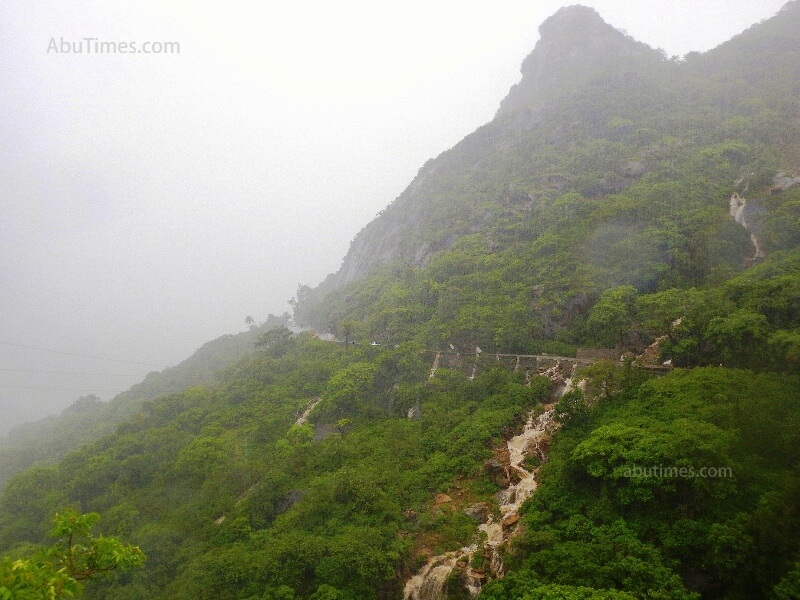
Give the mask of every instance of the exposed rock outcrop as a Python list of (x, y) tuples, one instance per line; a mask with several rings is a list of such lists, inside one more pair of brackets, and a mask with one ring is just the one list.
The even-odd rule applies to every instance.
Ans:
[[(459, 237), (484, 230), (489, 215), (484, 212), (457, 216), (464, 229), (450, 229), (447, 212), (435, 209), (438, 199), (452, 192), (452, 182), (468, 179), (469, 174), (482, 169), (494, 150), (504, 152), (504, 146), (538, 126), (543, 118), (537, 107), (580, 88), (596, 79), (621, 78), (636, 74), (641, 65), (666, 61), (660, 53), (610, 26), (590, 7), (572, 6), (561, 9), (540, 26), (540, 41), (522, 64), (522, 80), (513, 86), (502, 103), (495, 119), (466, 137), (453, 148), (426, 162), (411, 183), (401, 195), (355, 236), (338, 272), (328, 276), (316, 292), (321, 296), (349, 282), (362, 278), (381, 265), (398, 263), (424, 267), (434, 253), (449, 248)], [(510, 192), (497, 196), (496, 202), (528, 206), (532, 200), (524, 193)], [(644, 171), (643, 164), (632, 162), (625, 169), (625, 177), (639, 177)], [(606, 192), (619, 191), (625, 182), (611, 182)]]
[(544, 22), (539, 28), (540, 38), (533, 51), (524, 61), (521, 68), (522, 78), (511, 90), (502, 102), (497, 115), (501, 117), (526, 107), (530, 107), (584, 86), (592, 80), (600, 77), (621, 76), (634, 71), (638, 62), (652, 62), (664, 59), (658, 52), (607, 24), (594, 9), (576, 5), (562, 8)]
[(787, 191), (791, 189), (800, 187), (800, 177), (789, 176), (779, 171), (774, 180), (771, 190), (773, 194)]
[(756, 216), (758, 209), (754, 207), (753, 203), (748, 203), (747, 199), (741, 197), (738, 193), (734, 193), (730, 199), (730, 216), (745, 229), (749, 233), (754, 252), (753, 258), (749, 259), (752, 262), (762, 259), (765, 255), (757, 235), (758, 226)]

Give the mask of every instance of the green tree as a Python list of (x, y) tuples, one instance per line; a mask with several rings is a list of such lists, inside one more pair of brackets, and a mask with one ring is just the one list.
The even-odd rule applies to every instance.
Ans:
[(322, 584), (317, 589), (309, 598), (311, 600), (346, 600), (349, 598), (332, 586), (326, 584)]
[(570, 424), (577, 425), (582, 424), (588, 419), (588, 410), (584, 396), (580, 389), (567, 391), (559, 400), (555, 407), (555, 416), (558, 421), (563, 424)]
[(621, 391), (625, 382), (625, 369), (617, 363), (606, 359), (602, 359), (591, 365), (583, 368), (579, 370), (576, 376), (579, 379), (585, 379), (585, 395), (589, 401), (594, 401), (600, 399), (607, 399), (613, 397)]
[(53, 546), (37, 549), (29, 558), (15, 559), (6, 556), (0, 563), (0, 600), (21, 600), (73, 598), (81, 595), (85, 581), (115, 572), (130, 570), (143, 564), (145, 556), (139, 547), (127, 544), (113, 537), (92, 535), (92, 528), (101, 517), (96, 513), (80, 514), (68, 507), (63, 513), (56, 514), (51, 536), (57, 540)]
[(370, 417), (383, 414), (376, 403), (375, 394), (375, 377), (377, 370), (375, 364), (364, 362), (356, 362), (337, 372), (330, 380), (323, 395), (324, 400), (319, 406), (316, 411), (318, 418), (336, 420), (357, 417)]
[(293, 333), (285, 326), (280, 326), (269, 330), (259, 336), (255, 344), (255, 347), (266, 352), (273, 357), (278, 358), (287, 352), (291, 346), (293, 339)]
[(625, 332), (629, 327), (632, 321), (634, 304), (636, 297), (636, 289), (630, 285), (611, 288), (602, 293), (596, 304), (590, 310), (587, 322), (590, 338), (596, 343), (602, 346), (615, 347), (621, 343)]
[(296, 596), (294, 591), (290, 586), (282, 585), (277, 588), (267, 588), (261, 600), (295, 600)]
[(359, 329), (359, 323), (355, 321), (350, 320), (348, 321), (344, 321), (339, 324), (339, 335), (345, 337), (345, 345), (349, 346), (351, 338)]
[(713, 352), (725, 365), (745, 368), (759, 366), (764, 360), (767, 340), (769, 333), (769, 327), (766, 317), (762, 314), (742, 309), (732, 314), (714, 317), (709, 323), (705, 332), (705, 336)]
[(800, 562), (796, 562), (792, 570), (775, 586), (774, 591), (775, 595), (778, 600), (797, 600), (800, 596)]

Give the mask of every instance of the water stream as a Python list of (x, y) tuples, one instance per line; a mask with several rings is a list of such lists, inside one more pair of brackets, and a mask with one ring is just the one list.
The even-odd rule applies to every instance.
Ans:
[[(522, 432), (506, 441), (509, 458), (507, 472), (509, 485), (495, 495), (499, 508), (499, 519), (491, 514), (478, 530), (484, 533), (483, 554), (489, 565), (488, 573), (474, 569), (471, 563), (478, 549), (478, 543), (463, 548), (430, 558), (421, 570), (405, 583), (403, 600), (442, 600), (447, 597), (446, 591), (447, 583), (455, 569), (459, 569), (459, 582), (473, 598), (479, 594), (483, 581), (488, 578), (503, 578), (504, 572), (501, 550), (516, 530), (521, 506), (537, 488), (536, 475), (539, 467), (529, 468), (526, 464), (527, 457), (536, 457), (538, 464), (545, 460), (551, 434), (557, 429), (558, 425), (553, 419), (554, 411), (551, 405), (545, 405), (545, 411), (537, 415), (535, 410), (530, 412)], [(544, 373), (552, 379), (557, 386), (554, 395), (557, 399), (573, 387), (572, 377), (563, 377), (559, 364)]]
[(759, 242), (746, 219), (747, 200), (739, 196), (739, 194), (734, 192), (730, 199), (730, 216), (746, 230), (749, 234), (751, 242), (754, 248), (754, 255), (751, 260), (756, 260), (764, 258), (765, 254), (760, 246)]
[(312, 410), (321, 402), (322, 398), (318, 397), (313, 400), (307, 407), (303, 413), (297, 418), (294, 424), (296, 426), (300, 426), (307, 422), (309, 416)]

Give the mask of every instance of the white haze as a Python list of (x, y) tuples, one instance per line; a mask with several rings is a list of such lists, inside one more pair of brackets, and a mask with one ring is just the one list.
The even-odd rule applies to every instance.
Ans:
[[(243, 329), (247, 314), (259, 321), (286, 310), (299, 282), (314, 285), (337, 269), (352, 237), (403, 190), (422, 164), (492, 118), (502, 98), (519, 78), (519, 65), (538, 39), (537, 26), (564, 3), (548, 0), (483, 2), (304, 2), (223, 3), (134, 1), (4, 2), (0, 6), (0, 316), (0, 434), (15, 423), (58, 411), (88, 392), (106, 398), (140, 380), (149, 371), (177, 364), (205, 341)], [(671, 55), (707, 50), (778, 11), (783, 2), (772, 0), (657, 1), (588, 0), (608, 23)], [(87, 37), (106, 42), (178, 41), (181, 54), (63, 54), (47, 51), (51, 39), (77, 42)]]

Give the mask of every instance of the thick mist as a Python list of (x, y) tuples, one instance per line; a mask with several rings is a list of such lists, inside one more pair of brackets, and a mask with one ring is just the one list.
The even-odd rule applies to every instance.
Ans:
[[(0, 435), (20, 422), (55, 413), (87, 393), (106, 399), (142, 379), (147, 372), (177, 364), (208, 339), (244, 329), (246, 315), (263, 322), (268, 313), (282, 314), (299, 283), (314, 285), (338, 267), (352, 237), (406, 186), (422, 164), (492, 118), (501, 100), (519, 77), (519, 65), (538, 39), (537, 26), (567, 1), (499, 2), (475, 12), (456, 2), (383, 4), (311, 2), (292, 9), (281, 3), (207, 5), (187, 2), (78, 2), (4, 3), (0, 9), (0, 141)], [(776, 12), (784, 2), (772, 0), (720, 0), (713, 3), (604, 0), (587, 0), (607, 22), (672, 56), (707, 50)]]

